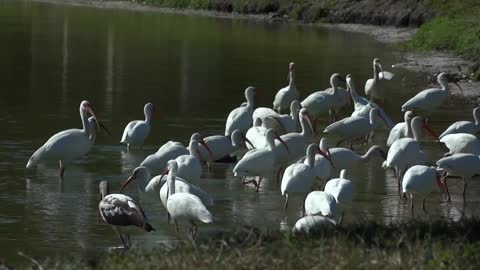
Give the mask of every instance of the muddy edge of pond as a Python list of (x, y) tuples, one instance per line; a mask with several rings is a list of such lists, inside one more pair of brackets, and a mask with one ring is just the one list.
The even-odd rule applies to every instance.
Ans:
[[(262, 21), (270, 23), (287, 23), (306, 24), (287, 17), (280, 17), (269, 14), (244, 14), (220, 12), (221, 11), (180, 9), (156, 7), (124, 0), (31, 0), (35, 2), (42, 2), (56, 4), (64, 4), (80, 6), (87, 6), (99, 8), (116, 9), (122, 9), (149, 12), (157, 12), (225, 18), (248, 19)], [(403, 62), (397, 63), (393, 63), (396, 68), (402, 68), (427, 74), (433, 74), (441, 72), (446, 72), (454, 74), (468, 74), (470, 69), (474, 62), (450, 53), (436, 52), (404, 52), (400, 54)], [(383, 26), (360, 24), (314, 23), (307, 25), (329, 28), (335, 28), (344, 31), (362, 33), (371, 36), (378, 41), (387, 44), (394, 44), (411, 39), (415, 35), (417, 28), (406, 27)], [(468, 79), (463, 79), (458, 82), (464, 91), (463, 96), (467, 97), (464, 102), (471, 103), (475, 103), (480, 102), (480, 82), (475, 82)], [(454, 95), (461, 96), (462, 94), (459, 89), (452, 87), (451, 90)]]

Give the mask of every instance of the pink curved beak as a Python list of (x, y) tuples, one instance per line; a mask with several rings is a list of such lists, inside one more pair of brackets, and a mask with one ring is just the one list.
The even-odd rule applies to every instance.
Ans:
[(430, 135), (434, 137), (437, 142), (441, 144), (441, 142), (440, 142), (438, 137), (431, 127), (426, 123), (424, 121), (423, 128), (427, 130)]
[(388, 126), (388, 124), (385, 118), (381, 115), (380, 111), (377, 111), (377, 115), (381, 118), (385, 125), (386, 126)]
[(331, 158), (331, 156), (329, 150), (327, 150), (327, 153), (323, 152), (318, 146), (317, 151), (317, 152), (328, 160), (333, 168), (335, 168), (335, 166)]
[(200, 140), (200, 142), (207, 150), (209, 154), (212, 161), (214, 161), (213, 155), (212, 152), (206, 143), (203, 138)]
[(288, 146), (280, 136), (279, 137), (277, 133), (275, 136), (275, 139), (279, 140), (285, 147), (290, 154), (289, 146), (288, 148)]
[(247, 143), (254, 149), (256, 148), (254, 146), (249, 139), (244, 135), (242, 133), (242, 139), (244, 140), (245, 144)]
[(196, 153), (197, 155), (200, 160), (204, 159), (203, 158), (199, 150), (197, 148)]
[(134, 174), (132, 174), (132, 175), (128, 177), (128, 178), (124, 183), (121, 188), (120, 192), (122, 192), (126, 186), (134, 180), (136, 179), (136, 175)]
[(311, 117), (309, 113), (307, 112), (305, 112), (304, 116), (303, 114), (304, 120), (305, 118), (310, 127), (313, 135), (315, 132), (313, 128)]
[(168, 167), (166, 167), (162, 172), (161, 176), (159, 181), (161, 182), (164, 176), (169, 173)]
[(99, 121), (98, 120), (96, 116), (93, 111), (92, 107), (89, 105), (87, 106), (85, 106), (86, 111), (94, 117), (97, 121), (96, 120), (97, 128), (100, 129)]

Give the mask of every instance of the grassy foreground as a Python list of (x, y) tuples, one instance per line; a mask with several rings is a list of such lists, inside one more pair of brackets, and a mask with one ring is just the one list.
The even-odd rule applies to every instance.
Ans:
[(124, 254), (108, 254), (92, 259), (74, 257), (57, 260), (47, 260), (42, 263), (44, 269), (193, 269), (265, 269), (305, 269), (309, 268), (324, 269), (478, 269), (480, 265), (480, 220), (471, 219), (458, 222), (442, 221), (418, 221), (393, 225), (385, 225), (374, 223), (353, 224), (321, 231), (317, 234), (309, 236), (277, 232), (264, 232), (249, 228), (240, 229), (235, 232), (219, 234), (207, 242), (198, 242), (195, 247), (189, 243), (180, 244), (175, 249), (159, 248), (149, 251), (138, 249), (132, 249)]

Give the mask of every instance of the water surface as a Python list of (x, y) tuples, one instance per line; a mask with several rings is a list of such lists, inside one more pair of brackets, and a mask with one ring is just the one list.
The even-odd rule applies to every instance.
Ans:
[[(334, 72), (353, 73), (358, 89), (363, 91), (363, 82), (371, 76), (371, 60), (379, 56), (386, 67), (398, 61), (398, 55), (389, 48), (363, 35), (313, 27), (191, 16), (53, 5), (24, 1), (0, 1), (0, 124), (3, 128), (0, 134), (0, 256), (11, 262), (24, 262), (18, 251), (40, 258), (48, 255), (87, 254), (118, 245), (119, 241), (109, 226), (97, 224), (98, 182), (103, 179), (110, 181), (113, 190), (118, 190), (121, 184), (141, 161), (165, 142), (172, 139), (186, 143), (192, 132), (200, 132), (204, 135), (222, 134), (226, 117), (229, 111), (244, 101), (243, 92), (249, 84), (257, 87), (257, 105), (270, 107), (277, 90), (286, 85), (288, 63), (295, 60), (297, 67), (297, 85), (304, 97), (311, 92), (327, 88), (329, 76)], [(200, 227), (199, 238), (242, 224), (248, 224), (264, 228), (290, 228), (300, 216), (301, 198), (293, 198), (286, 215), (283, 210), (283, 200), (278, 187), (273, 180), (264, 181), (258, 194), (253, 188), (241, 186), (239, 180), (231, 175), (232, 165), (220, 165), (204, 171), (204, 179), (198, 184), (214, 197), (215, 205), (211, 210), (217, 218), (215, 225)], [(64, 183), (59, 182), (57, 164), (43, 165), (34, 170), (24, 169), (29, 156), (52, 135), (61, 130), (80, 126), (78, 106), (86, 98), (95, 108), (97, 116), (109, 126), (115, 137), (99, 134), (96, 144), (88, 156), (76, 162), (67, 169)], [(346, 215), (346, 223), (371, 219), (387, 223), (410, 219), (408, 204), (399, 200), (396, 194), (396, 182), (391, 172), (382, 170), (379, 158), (352, 172), (355, 191), (355, 204)], [(132, 229), (132, 239), (137, 245), (150, 247), (178, 239), (173, 226), (166, 224), (166, 213), (155, 195), (141, 195), (132, 187), (127, 194), (141, 201), (157, 231), (148, 234)], [(124, 127), (128, 121), (141, 118), (143, 105), (147, 102), (154, 102), (162, 115), (153, 120), (152, 131), (143, 150), (128, 152), (118, 143)], [(426, 86), (425, 76), (400, 70), (393, 70), (398, 76), (389, 86), (390, 94), (384, 107), (395, 121), (401, 121), (400, 105), (417, 91)], [(427, 206), (433, 215), (459, 219), (463, 213), (470, 215), (477, 213), (479, 185), (474, 181), (470, 187), (468, 208), (462, 208), (460, 201), (458, 180), (450, 180), (454, 203), (450, 207), (439, 203), (440, 195), (436, 193), (429, 197)], [(431, 118), (434, 129), (440, 132), (452, 121), (471, 118), (471, 108), (453, 101), (442, 110), (434, 112)], [(428, 140), (424, 145), (433, 161), (442, 155), (439, 146)], [(381, 130), (375, 137), (376, 143), (385, 143), (387, 134)], [(326, 116), (319, 125), (321, 130), (326, 124)]]

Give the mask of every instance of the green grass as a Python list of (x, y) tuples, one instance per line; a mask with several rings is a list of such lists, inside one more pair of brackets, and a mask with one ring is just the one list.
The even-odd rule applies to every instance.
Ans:
[(433, 20), (422, 25), (419, 29), (414, 39), (405, 43), (403, 47), (408, 49), (429, 51), (433, 50), (442, 51), (451, 51), (461, 55), (475, 59), (480, 58), (480, 17), (480, 1), (476, 0), (452, 0), (448, 1), (436, 0), (430, 0), (430, 5), (437, 11), (437, 15)]
[(175, 248), (158, 248), (150, 251), (134, 248), (124, 254), (115, 253), (98, 255), (98, 257), (82, 258), (74, 257), (44, 260), (42, 264), (45, 269), (191, 269), (194, 265), (196, 269), (307, 269), (311, 268), (322, 269), (429, 269), (478, 269), (480, 265), (480, 220), (470, 219), (458, 222), (442, 221), (420, 221), (391, 225), (385, 225), (369, 222), (349, 225), (321, 231), (315, 235), (309, 236), (277, 232), (264, 232), (246, 227), (230, 233), (221, 233), (195, 245), (188, 243), (181, 243)]

